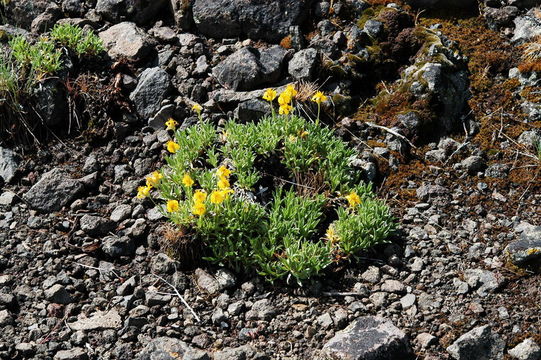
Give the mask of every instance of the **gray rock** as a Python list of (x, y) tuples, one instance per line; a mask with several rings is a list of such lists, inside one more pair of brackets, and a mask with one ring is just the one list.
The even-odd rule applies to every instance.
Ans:
[(210, 67), (207, 61), (207, 59), (205, 55), (201, 55), (196, 61), (196, 66), (193, 72), (193, 75), (198, 76), (202, 75), (206, 75), (209, 70)]
[(65, 90), (65, 86), (58, 78), (50, 78), (41, 82), (39, 87), (36, 87), (35, 99), (37, 99), (36, 106), (36, 110), (44, 121), (47, 126), (56, 126), (62, 123), (66, 118), (67, 110), (67, 106)]
[(312, 48), (308, 48), (300, 51), (294, 54), (288, 65), (288, 71), (291, 76), (297, 80), (302, 80), (309, 81), (313, 79), (319, 62), (319, 54), (317, 50)]
[(172, 274), (178, 268), (180, 264), (171, 258), (167, 255), (163, 253), (159, 253), (152, 258), (151, 263), (151, 268), (154, 273), (159, 274)]
[(381, 290), (387, 292), (401, 294), (405, 293), (406, 289), (405, 290), (405, 285), (399, 281), (395, 280), (385, 280), (382, 286), (381, 285)]
[(9, 149), (0, 147), (0, 178), (2, 178), (5, 183), (10, 183), (14, 178), (20, 162), (20, 157), (13, 151)]
[(525, 229), (521, 234), (519, 239), (513, 241), (505, 248), (504, 253), (514, 265), (522, 267), (528, 267), (530, 266), (536, 268), (541, 269), (541, 227), (530, 227)]
[(518, 137), (517, 142), (524, 145), (529, 146), (535, 146), (540, 143), (541, 143), (541, 135), (538, 131), (532, 130), (527, 130), (529, 131), (525, 131)]
[(118, 206), (112, 211), (112, 212), (110, 216), (110, 220), (114, 222), (118, 223), (126, 219), (131, 215), (132, 209), (131, 205), (127, 204), (122, 204)]
[(510, 169), (510, 166), (506, 164), (493, 164), (489, 166), (488, 166), (486, 170), (485, 171), (485, 176), (493, 178), (503, 178), (507, 177), (508, 174)]
[(523, 341), (512, 349), (508, 351), (509, 355), (519, 360), (537, 360), (541, 359), (541, 348), (532, 338), (528, 338)]
[(111, 221), (102, 217), (85, 214), (81, 217), (80, 222), (80, 226), (81, 230), (90, 235), (97, 236), (106, 234), (110, 231), (114, 229), (115, 224)]
[(236, 282), (236, 278), (233, 273), (226, 269), (221, 268), (223, 269), (218, 269), (215, 274), (215, 277), (217, 281), (221, 288), (222, 289), (226, 289), (235, 286)]
[(530, 9), (525, 15), (519, 16), (514, 19), (514, 26), (515, 24), (514, 34), (511, 41), (517, 43), (524, 43), (530, 41), (540, 35), (541, 35), (541, 24), (535, 14), (536, 9)]
[(262, 299), (255, 302), (250, 310), (246, 314), (246, 319), (250, 319), (269, 320), (276, 315), (276, 310), (269, 299)]
[(47, 7), (44, 12), (43, 12), (33, 19), (32, 23), (30, 28), (32, 33), (42, 33), (47, 31), (51, 29), (56, 22), (62, 15), (61, 9), (56, 3), (52, 2)]
[(242, 123), (257, 121), (266, 114), (270, 112), (270, 108), (268, 102), (261, 99), (254, 99), (246, 101), (239, 104), (235, 111), (235, 119)]
[(124, 296), (129, 295), (133, 293), (133, 291), (137, 285), (138, 280), (138, 276), (134, 275), (122, 283), (116, 290), (117, 295), (122, 296)]
[(289, 34), (290, 27), (301, 24), (306, 8), (310, 1), (300, 0), (279, 0), (267, 2), (259, 1), (223, 0), (195, 0), (192, 8), (194, 21), (199, 31), (206, 36), (218, 38), (233, 38), (241, 36), (245, 36), (251, 39), (261, 39), (276, 43)]
[(400, 299), (400, 304), (401, 302), (402, 309), (406, 310), (413, 306), (414, 305), (416, 300), (416, 296), (413, 294), (408, 294), (406, 295)]
[(67, 14), (71, 17), (75, 18), (80, 17), (78, 18), (83, 17), (85, 12), (84, 3), (79, 0), (63, 0), (61, 5), (62, 11), (63, 13)]
[(29, 191), (23, 195), (23, 199), (34, 209), (45, 212), (51, 212), (60, 210), (64, 206), (75, 199), (78, 194), (84, 189), (83, 185), (77, 180), (69, 178), (65, 172), (58, 168), (56, 168), (44, 174), (41, 178), (35, 185), (31, 187)]
[(15, 350), (20, 354), (24, 356), (29, 357), (35, 352), (35, 345), (31, 343), (25, 343), (27, 342), (23, 343), (20, 343), (15, 346)]
[(407, 337), (401, 330), (397, 328), (388, 320), (379, 317), (369, 316), (365, 316), (357, 319), (344, 330), (339, 332), (330, 340), (325, 344), (322, 351), (323, 355), (331, 359), (366, 360), (391, 360), (409, 356), (411, 353)]
[(361, 274), (361, 279), (370, 283), (371, 283), (375, 284), (379, 282), (381, 278), (380, 270), (378, 267), (374, 266), (370, 266), (366, 271)]
[(121, 19), (125, 19), (136, 22), (139, 25), (147, 24), (153, 20), (161, 12), (167, 10), (167, 0), (157, 0), (153, 1), (139, 0), (98, 0), (95, 7), (96, 13), (106, 20), (115, 23), (119, 22)]
[(428, 347), (437, 343), (437, 338), (429, 333), (421, 333), (416, 337), (415, 341), (421, 348), (425, 349)]
[(139, 61), (149, 54), (153, 44), (153, 42), (147, 34), (143, 30), (131, 22), (123, 22), (118, 24), (117, 24), (104, 31), (99, 33), (99, 36), (102, 40), (105, 47), (112, 58), (125, 58), (131, 61)]
[(316, 321), (319, 326), (324, 329), (328, 329), (333, 326), (333, 321), (329, 313), (325, 313), (317, 317)]
[(13, 322), (13, 318), (11, 315), (8, 310), (0, 310), (0, 326), (4, 326), (11, 325)]
[(486, 162), (482, 157), (478, 156), (470, 156), (461, 162), (461, 167), (467, 171), (470, 175), (475, 175), (479, 172), (484, 170), (486, 166)]
[(74, 349), (66, 350), (61, 350), (56, 353), (54, 357), (54, 360), (85, 360), (89, 359), (87, 354), (83, 348), (72, 348)]
[(214, 68), (213, 73), (220, 83), (226, 87), (238, 91), (252, 90), (261, 85), (274, 82), (279, 78), (287, 51), (279, 46), (275, 46), (268, 49), (260, 51), (251, 47), (246, 47), (239, 50), (228, 57)]
[(432, 197), (436, 197), (448, 194), (449, 190), (448, 189), (444, 187), (439, 185), (423, 184), (423, 185), (419, 187), (416, 191), (417, 196), (420, 200), (425, 201)]
[(370, 20), (366, 21), (363, 30), (369, 35), (374, 38), (378, 38), (382, 33), (384, 29), (383, 23), (379, 21), (372, 19), (368, 19)]
[(165, 337), (161, 337), (151, 340), (142, 351), (135, 356), (135, 360), (174, 360), (186, 358), (187, 354), (191, 352), (191, 348), (184, 342), (175, 338)]
[(214, 360), (246, 360), (254, 358), (255, 350), (252, 346), (248, 345), (244, 345), (236, 348), (226, 348), (222, 350), (215, 353), (214, 356)]
[(154, 116), (160, 109), (162, 101), (163, 101), (170, 85), (170, 78), (167, 72), (157, 67), (153, 68), (147, 68), (139, 75), (137, 87), (130, 95), (130, 99), (134, 104), (139, 115), (143, 118), (147, 119)]
[(461, 336), (450, 346), (446, 350), (455, 360), (494, 360), (503, 359), (503, 353), (505, 346), (505, 341), (501, 339), (497, 333), (491, 331), (491, 328), (487, 325), (476, 328)]
[(480, 296), (486, 296), (490, 293), (494, 292), (502, 286), (504, 282), (504, 278), (500, 274), (491, 272), (491, 271), (480, 269), (469, 269), (464, 271), (464, 277), (468, 285), (473, 288), (477, 288), (476, 292)]
[(98, 311), (91, 316), (87, 318), (82, 316), (76, 321), (68, 324), (71, 329), (77, 331), (101, 330), (106, 329), (119, 329), (122, 325), (122, 321), (120, 315), (116, 309), (112, 309), (107, 312)]
[(103, 241), (102, 250), (104, 253), (113, 258), (116, 258), (124, 256), (132, 256), (135, 252), (136, 247), (133, 239), (127, 236), (117, 237), (119, 236), (107, 236)]
[(388, 295), (386, 292), (375, 292), (369, 296), (369, 300), (377, 307), (381, 307), (382, 306), (386, 303)]
[(520, 12), (517, 6), (504, 6), (499, 8), (486, 7), (483, 11), (485, 18), (489, 27), (494, 30), (497, 30), (502, 27), (508, 27), (512, 25), (515, 18)]
[(57, 284), (56, 284), (45, 290), (44, 294), (47, 300), (53, 303), (64, 304), (68, 304), (72, 302), (72, 299), (70, 295), (63, 285)]
[(202, 269), (198, 268), (195, 272), (195, 277), (196, 283), (199, 288), (211, 295), (217, 294), (221, 289), (219, 282), (211, 275)]
[(47, 9), (51, 2), (47, 0), (12, 0), (5, 2), (5, 12), (4, 16), (6, 16), (7, 23), (16, 24), (21, 27), (29, 30), (31, 26), (32, 21)]

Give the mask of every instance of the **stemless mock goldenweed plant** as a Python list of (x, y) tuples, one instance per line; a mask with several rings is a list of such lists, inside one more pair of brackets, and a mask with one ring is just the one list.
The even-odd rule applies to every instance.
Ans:
[[(207, 122), (202, 121), (192, 127), (174, 130), (173, 138), (167, 145), (167, 165), (147, 177), (145, 186), (139, 188), (137, 198), (149, 197), (161, 206), (166, 217), (178, 228), (180, 233), (207, 248), (206, 260), (241, 271), (256, 272), (271, 281), (278, 279), (295, 279), (298, 283), (320, 274), (333, 263), (357, 257), (363, 250), (386, 241), (395, 229), (395, 222), (384, 202), (376, 198), (370, 186), (360, 181), (359, 173), (351, 164), (357, 152), (326, 128), (284, 110), (284, 115), (275, 115), (263, 118), (257, 123), (240, 124), (234, 121), (227, 122), (219, 129)], [(280, 104), (291, 106), (296, 90), (289, 86), (281, 95), (269, 91), (265, 97), (271, 104), (277, 97)], [(165, 126), (171, 131), (177, 126), (172, 118)], [(201, 108), (194, 107), (194, 111), (200, 116)]]

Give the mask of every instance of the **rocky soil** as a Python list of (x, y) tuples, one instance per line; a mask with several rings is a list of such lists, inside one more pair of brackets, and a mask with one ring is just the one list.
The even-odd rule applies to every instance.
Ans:
[[(226, 0), (62, 0), (4, 0), (1, 33), (38, 36), (60, 21), (94, 29), (103, 41), (108, 54), (84, 69), (73, 83), (91, 85), (77, 89), (85, 101), (78, 114), (86, 123), (74, 133), (65, 131), (73, 117), (48, 119), (52, 131), (38, 144), (26, 146), (0, 138), (0, 359), (371, 359), (541, 359), (541, 161), (532, 145), (541, 139), (541, 85), (536, 68), (521, 61), (520, 52), (541, 33), (540, 10), (533, 8), (538, 1), (500, 0), (471, 1), (419, 0), (398, 3), (380, 0), (277, 0), (270, 2)], [(268, 112), (268, 105), (260, 99), (265, 88), (282, 86), (292, 81), (305, 89), (320, 88), (333, 100), (324, 108), (326, 124), (359, 149), (358, 167), (392, 208), (401, 228), (388, 245), (371, 250), (359, 260), (300, 287), (280, 282), (272, 285), (259, 278), (200, 263), (193, 268), (169, 257), (163, 238), (167, 223), (151, 201), (135, 199), (136, 190), (147, 174), (164, 164), (164, 143), (170, 138), (163, 125), (170, 116), (186, 127), (198, 120), (190, 110), (195, 101), (204, 105), (203, 117), (219, 124), (231, 116), (249, 122)], [(299, 106), (304, 115), (313, 118), (317, 110), (307, 102)], [(67, 90), (58, 104), (73, 97)]]

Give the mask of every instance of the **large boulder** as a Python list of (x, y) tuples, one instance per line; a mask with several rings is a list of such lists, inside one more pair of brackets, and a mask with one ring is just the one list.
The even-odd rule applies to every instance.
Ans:
[(146, 34), (144, 30), (140, 28), (133, 22), (124, 22), (117, 24), (98, 34), (108, 52), (109, 56), (116, 59), (120, 58), (124, 58), (130, 61), (137, 61), (142, 59), (147, 55), (148, 55), (154, 43), (152, 39)]
[(407, 336), (399, 329), (393, 325), (390, 321), (383, 318), (371, 316), (365, 316), (357, 319), (345, 329), (339, 332), (324, 345), (322, 352), (325, 359), (369, 360), (383, 360), (406, 359), (410, 358), (411, 352)]
[(503, 353), (505, 346), (505, 341), (501, 339), (497, 333), (491, 331), (490, 326), (486, 325), (478, 327), (459, 337), (452, 345), (447, 348), (447, 352), (456, 360), (496, 360), (503, 359)]
[(161, 104), (165, 97), (170, 85), (170, 78), (167, 72), (158, 67), (145, 69), (139, 76), (137, 86), (134, 91), (130, 94), (130, 98), (134, 104), (137, 111), (141, 117), (147, 119), (155, 115), (160, 110)]
[(274, 46), (268, 49), (260, 50), (250, 47), (246, 47), (239, 50), (228, 57), (213, 69), (213, 73), (220, 83), (227, 88), (240, 91), (252, 90), (263, 84), (269, 84), (278, 80), (281, 74), (287, 51), (279, 46)]
[(193, 7), (193, 17), (198, 30), (206, 36), (218, 38), (231, 38), (243, 36), (253, 39), (261, 39), (271, 42), (277, 42), (289, 34), (289, 27), (301, 24), (311, 0), (276, 0), (272, 1), (250, 0), (195, 0)]
[(35, 185), (31, 187), (29, 191), (23, 195), (23, 199), (34, 209), (45, 212), (57, 211), (70, 202), (74, 200), (77, 195), (83, 190), (84, 186), (79, 180), (71, 179), (65, 172), (57, 168), (45, 173)]

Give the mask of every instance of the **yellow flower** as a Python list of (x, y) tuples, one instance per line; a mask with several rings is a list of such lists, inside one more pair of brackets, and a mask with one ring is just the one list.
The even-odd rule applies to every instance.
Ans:
[(286, 91), (285, 91), (281, 93), (278, 99), (278, 102), (280, 106), (289, 105), (292, 99), (292, 96)]
[(313, 96), (311, 99), (311, 100), (319, 105), (323, 102), (327, 101), (327, 96), (325, 96), (323, 92), (319, 91), (317, 91)]
[(262, 98), (267, 101), (271, 102), (276, 98), (277, 94), (276, 90), (270, 88), (265, 91), (263, 96)]
[(138, 187), (138, 191), (137, 196), (138, 199), (142, 199), (149, 196), (150, 192), (152, 187), (148, 185), (146, 186), (142, 186)]
[(303, 139), (307, 137), (309, 134), (309, 132), (307, 131), (303, 131), (305, 130), (299, 132), (299, 137)]
[(200, 115), (203, 109), (201, 105), (197, 103), (195, 103), (192, 107), (192, 111), (196, 112), (199, 116)]
[(289, 141), (291, 142), (295, 142), (297, 141), (297, 137), (293, 135), (290, 135), (288, 138)]
[(182, 184), (188, 187), (192, 187), (194, 183), (194, 181), (189, 174), (185, 174), (182, 179)]
[(168, 141), (166, 145), (169, 152), (174, 154), (175, 153), (180, 149), (180, 145), (173, 141)]
[(298, 93), (294, 86), (295, 85), (289, 84), (286, 88), (284, 92), (288, 93), (292, 99), (293, 98), (298, 94), (296, 93)]
[(279, 114), (282, 115), (288, 115), (293, 109), (294, 108), (290, 105), (286, 104), (279, 106)]
[(198, 204), (199, 203), (203, 203), (205, 200), (207, 196), (207, 193), (201, 190), (196, 190), (193, 196), (194, 203)]
[(221, 177), (227, 178), (230, 176), (231, 172), (226, 166), (223, 165), (218, 168), (216, 174), (219, 176), (217, 177), (223, 178)]
[(166, 123), (165, 122), (166, 128), (166, 130), (175, 130), (178, 125), (178, 122), (171, 118), (170, 117)]
[(154, 171), (152, 174), (146, 177), (146, 184), (151, 187), (153, 186), (155, 187), (160, 181), (163, 177), (163, 175), (157, 171)]
[(192, 213), (195, 215), (201, 216), (205, 214), (206, 212), (206, 206), (202, 203), (195, 203), (193, 207), (192, 208)]
[(330, 225), (326, 232), (326, 238), (332, 243), (339, 241), (339, 237), (334, 228), (334, 226)]
[(166, 208), (167, 212), (171, 213), (173, 212), (177, 212), (179, 208), (179, 202), (176, 200), (169, 200), (168, 202), (167, 200)]
[(345, 197), (348, 202), (350, 207), (354, 207), (361, 203), (361, 200), (357, 193), (353, 192), (352, 192), (346, 196)]
[(230, 187), (230, 184), (227, 178), (223, 177), (220, 177), (218, 182), (217, 185), (219, 189), (226, 189)]
[(226, 200), (231, 192), (233, 191), (231, 190), (220, 190), (218, 191), (213, 191), (210, 196), (210, 199), (211, 203), (215, 204), (219, 204)]

